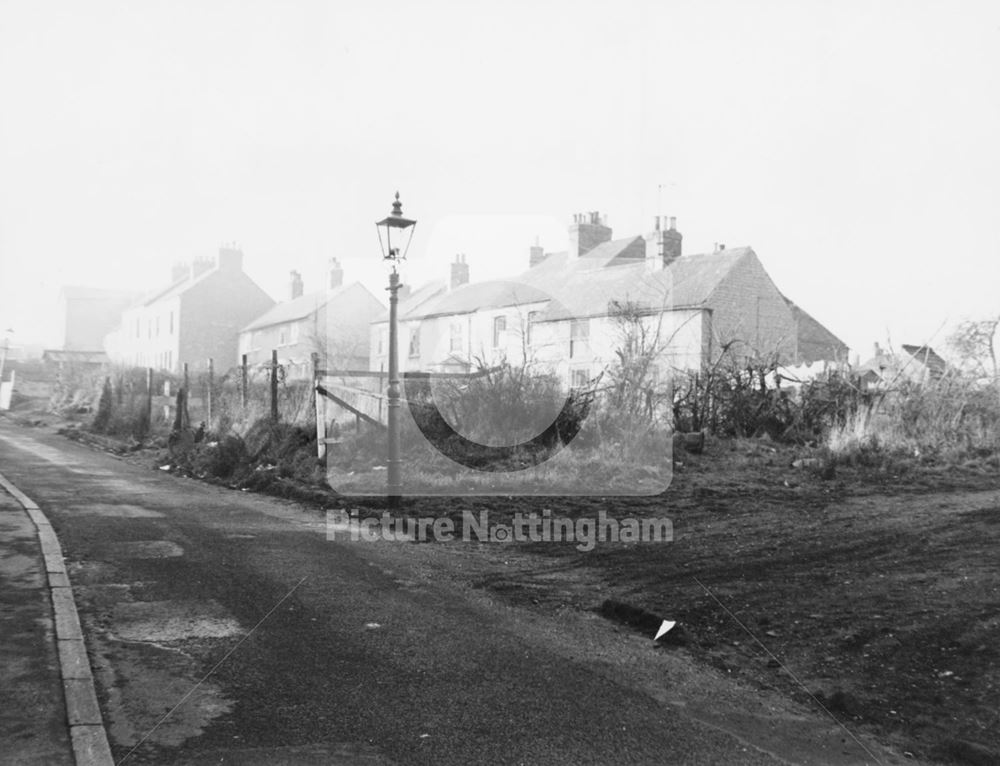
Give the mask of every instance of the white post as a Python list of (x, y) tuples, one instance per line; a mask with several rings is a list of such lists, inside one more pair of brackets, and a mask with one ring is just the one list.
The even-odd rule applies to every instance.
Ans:
[(316, 426), (317, 450), (317, 457), (321, 459), (325, 458), (327, 446), (326, 443), (326, 404), (325, 397), (320, 394), (316, 387), (320, 384), (319, 365), (319, 358), (317, 353), (313, 353), (312, 358), (315, 414)]

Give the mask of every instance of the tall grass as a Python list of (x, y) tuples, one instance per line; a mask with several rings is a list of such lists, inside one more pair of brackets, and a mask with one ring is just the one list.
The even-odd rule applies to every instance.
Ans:
[(826, 439), (826, 446), (835, 458), (852, 459), (867, 453), (929, 455), (951, 460), (961, 459), (971, 454), (984, 455), (1000, 452), (1000, 392), (995, 384), (986, 384), (956, 372), (934, 380), (920, 383), (904, 382), (877, 395), (869, 406), (850, 413), (845, 420), (830, 427)]

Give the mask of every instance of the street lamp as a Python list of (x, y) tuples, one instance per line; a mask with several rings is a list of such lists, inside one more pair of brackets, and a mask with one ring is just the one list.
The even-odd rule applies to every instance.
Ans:
[(387, 491), (389, 508), (398, 508), (401, 493), (400, 426), (399, 422), (400, 386), (398, 363), (398, 338), (397, 317), (398, 291), (400, 287), (399, 264), (405, 260), (417, 221), (403, 217), (401, 201), (397, 190), (390, 215), (376, 224), (384, 262), (390, 266), (389, 285), (389, 350), (387, 404), (388, 450), (387, 471)]

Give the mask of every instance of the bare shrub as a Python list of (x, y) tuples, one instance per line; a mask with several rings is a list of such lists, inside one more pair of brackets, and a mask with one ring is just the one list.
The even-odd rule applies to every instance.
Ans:
[(489, 367), (482, 365), (478, 374), (468, 378), (443, 378), (439, 385), (432, 386), (430, 378), (410, 377), (406, 383), (406, 398), (419, 432), (403, 432), (403, 445), (411, 451), (418, 450), (424, 438), (432, 440), (443, 454), (465, 465), (487, 467), (491, 470), (515, 470), (521, 466), (535, 463), (536, 453), (553, 451), (573, 439), (587, 415), (588, 397), (577, 392), (566, 392), (555, 375), (537, 370), (529, 363), (514, 366), (504, 359), (500, 364)]

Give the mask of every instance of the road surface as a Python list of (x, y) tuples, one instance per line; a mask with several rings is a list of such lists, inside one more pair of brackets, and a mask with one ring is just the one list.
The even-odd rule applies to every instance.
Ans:
[[(132, 764), (674, 764), (875, 763), (853, 741), (819, 714), (790, 710), (695, 666), (683, 653), (654, 649), (651, 641), (590, 614), (541, 615), (503, 605), (469, 584), (476, 559), (474, 544), (353, 543), (328, 540), (323, 514), (294, 504), (182, 479), (106, 455), (53, 434), (0, 422), (0, 471), (44, 509), (62, 543), (88, 646), (106, 728), (116, 761)], [(866, 740), (883, 764), (899, 761)]]

